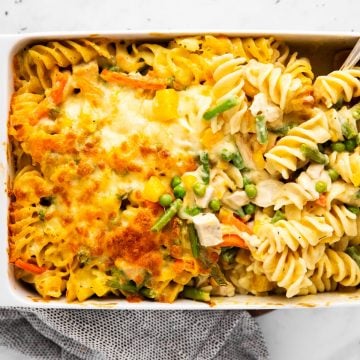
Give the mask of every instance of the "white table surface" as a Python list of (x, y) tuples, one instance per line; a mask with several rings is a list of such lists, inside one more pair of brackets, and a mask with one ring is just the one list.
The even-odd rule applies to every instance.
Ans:
[[(181, 30), (202, 29), (283, 30), (360, 31), (360, 0), (302, 0), (263, 0), (259, 1), (225, 0), (184, 0), (180, 1), (160, 0), (133, 0), (129, 1), (113, 0), (0, 0), (0, 34), (74, 30), (80, 30), (94, 32), (101, 30), (134, 30), (177, 29)], [(272, 359), (279, 360), (360, 360), (360, 305), (359, 308), (286, 310), (276, 311), (259, 317), (258, 320), (262, 328)], [(21, 355), (0, 347), (0, 359), (19, 360), (28, 359)]]

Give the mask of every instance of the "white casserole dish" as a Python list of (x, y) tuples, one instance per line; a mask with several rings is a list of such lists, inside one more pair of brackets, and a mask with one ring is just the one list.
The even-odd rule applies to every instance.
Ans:
[(277, 296), (257, 297), (250, 295), (239, 295), (229, 298), (213, 298), (215, 305), (211, 307), (203, 303), (187, 300), (178, 300), (172, 304), (158, 303), (146, 301), (138, 303), (131, 303), (121, 299), (94, 299), (79, 303), (68, 303), (64, 300), (44, 300), (34, 292), (30, 291), (14, 278), (12, 265), (8, 264), (8, 206), (7, 187), (11, 177), (11, 167), (8, 151), (7, 125), (10, 102), (13, 89), (12, 70), (12, 59), (15, 53), (28, 43), (40, 40), (72, 38), (95, 36), (108, 37), (122, 39), (155, 39), (169, 38), (181, 35), (190, 35), (206, 33), (245, 37), (252, 36), (273, 36), (281, 40), (285, 40), (304, 56), (309, 57), (316, 74), (328, 72), (332, 70), (334, 54), (339, 51), (351, 48), (359, 37), (360, 33), (302, 33), (268, 32), (256, 31), (252, 32), (228, 31), (192, 31), (187, 33), (174, 31), (170, 32), (132, 32), (128, 31), (123, 33), (104, 32), (94, 35), (87, 33), (56, 33), (0, 36), (0, 76), (2, 87), (0, 94), (0, 225), (0, 291), (0, 306), (17, 306), (42, 308), (107, 309), (149, 309), (153, 310), (166, 309), (172, 310), (179, 309), (184, 310), (207, 309), (269, 309), (284, 308), (354, 306), (360, 304), (360, 290), (349, 293), (329, 293), (296, 297), (291, 299)]

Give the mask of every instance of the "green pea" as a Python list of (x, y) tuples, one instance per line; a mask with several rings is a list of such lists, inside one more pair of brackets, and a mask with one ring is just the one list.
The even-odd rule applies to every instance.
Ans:
[(181, 184), (181, 178), (178, 176), (174, 176), (171, 181), (171, 186), (173, 189), (177, 186)]
[(255, 185), (253, 184), (249, 184), (245, 185), (245, 191), (247, 195), (250, 199), (255, 198), (257, 194), (257, 190)]
[(206, 185), (203, 184), (198, 182), (193, 185), (193, 190), (196, 195), (200, 197), (203, 197), (205, 195), (206, 191)]
[(332, 143), (331, 146), (332, 151), (341, 152), (345, 151), (346, 147), (345, 149), (345, 144), (340, 142), (335, 142), (337, 143)]
[(282, 220), (286, 220), (286, 216), (285, 215), (282, 211), (278, 210), (277, 210), (274, 215), (272, 219), (271, 218), (271, 223), (273, 224), (277, 222)]
[(339, 174), (336, 170), (332, 169), (328, 169), (328, 174), (332, 182), (336, 181), (339, 178)]
[(246, 215), (251, 215), (255, 213), (256, 209), (256, 205), (255, 205), (251, 203), (244, 206), (244, 211)]
[(357, 145), (357, 141), (356, 138), (352, 138), (345, 141), (345, 149), (350, 152), (351, 152), (355, 149)]
[(159, 198), (159, 204), (164, 207), (167, 207), (171, 205), (169, 204), (171, 204), (173, 200), (171, 195), (166, 193), (164, 194), (162, 194)]
[(201, 213), (202, 209), (196, 206), (195, 206), (191, 208), (187, 207), (185, 210), (186, 213), (191, 216), (195, 216)]
[(184, 189), (183, 185), (179, 184), (180, 185), (175, 186), (173, 190), (174, 194), (175, 197), (178, 198), (183, 199), (186, 193), (185, 187)]
[(327, 186), (326, 182), (322, 181), (317, 181), (315, 185), (315, 190), (319, 193), (323, 193), (327, 191)]
[(216, 212), (220, 210), (221, 204), (220, 200), (218, 199), (212, 199), (209, 203), (209, 207), (212, 211)]
[(233, 159), (233, 153), (231, 152), (227, 149), (223, 149), (221, 152), (221, 156), (222, 160), (229, 162)]

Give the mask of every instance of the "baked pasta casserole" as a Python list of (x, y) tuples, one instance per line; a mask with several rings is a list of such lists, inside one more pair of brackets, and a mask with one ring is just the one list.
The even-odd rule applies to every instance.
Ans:
[(359, 131), (360, 105), (355, 102), (360, 95), (360, 68), (332, 72), (327, 75), (315, 77), (309, 60), (290, 50), (286, 44), (273, 38), (244, 38), (207, 35), (177, 38), (164, 42), (140, 42), (95, 38), (39, 42), (28, 45), (14, 56), (14, 87), (8, 127), (14, 176), (9, 187), (9, 260), (14, 266), (16, 278), (33, 286), (43, 298), (59, 298), (64, 295), (69, 302), (113, 295), (136, 301), (145, 299), (172, 303), (178, 297), (210, 302), (212, 296), (283, 294), (288, 297), (354, 288), (360, 283), (360, 136)]

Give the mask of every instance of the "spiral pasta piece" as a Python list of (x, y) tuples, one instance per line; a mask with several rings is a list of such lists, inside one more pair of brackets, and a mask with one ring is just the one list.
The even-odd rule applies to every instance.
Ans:
[(327, 119), (329, 128), (330, 135), (330, 139), (332, 142), (343, 141), (345, 140), (343, 133), (343, 126), (345, 125), (357, 132), (357, 125), (356, 121), (352, 115), (350, 110), (345, 107), (343, 107), (339, 112), (334, 109), (330, 109), (325, 112), (325, 115)]
[(289, 182), (283, 185), (282, 189), (279, 192), (275, 200), (275, 204), (274, 209), (277, 210), (286, 205), (294, 205), (301, 211), (307, 202), (319, 199), (320, 195), (316, 190), (316, 184), (319, 180), (325, 182), (328, 190), (332, 187), (332, 183), (327, 171), (325, 170), (323, 165), (316, 164), (312, 164), (296, 178), (296, 182)]
[(318, 285), (321, 284), (321, 280), (324, 277), (328, 279), (332, 278), (335, 282), (339, 283), (344, 286), (357, 286), (360, 282), (360, 269), (356, 262), (347, 254), (345, 252), (333, 250), (329, 248), (325, 250), (325, 254), (320, 260), (317, 264), (315, 271), (311, 278), (312, 279), (318, 281)]
[(340, 70), (334, 71), (329, 74), (325, 76), (320, 76), (315, 80), (314, 87), (314, 96), (317, 101), (325, 104), (329, 108), (341, 100), (343, 100), (346, 102), (350, 102), (352, 98), (360, 96), (360, 68), (354, 68), (352, 69)]
[(138, 47), (139, 55), (144, 59), (146, 64), (152, 67), (153, 74), (157, 77), (172, 81), (175, 88), (182, 89), (194, 83), (197, 84), (206, 80), (208, 73), (208, 64), (201, 55), (189, 52), (186, 48), (177, 48), (169, 49), (157, 44), (143, 44)]
[(311, 103), (312, 99), (307, 90), (304, 92), (300, 79), (294, 78), (290, 73), (285, 73), (280, 67), (276, 67), (272, 64), (263, 64), (251, 59), (245, 69), (245, 76), (248, 83), (256, 92), (260, 92), (266, 94), (272, 102), (279, 106), (283, 110), (286, 112), (290, 112), (296, 107), (300, 106), (304, 107), (307, 103)]
[(274, 62), (276, 61), (282, 63), (286, 61), (289, 53), (289, 47), (284, 43), (276, 40), (272, 37), (266, 38), (262, 37), (258, 38), (237, 38), (239, 37), (230, 38), (223, 36), (206, 35), (203, 37), (199, 36), (195, 37), (184, 37), (178, 38), (172, 41), (169, 46), (170, 48), (179, 46), (193, 52), (199, 52), (206, 57), (210, 57), (214, 55), (222, 55), (229, 52), (234, 54), (237, 57), (242, 57), (248, 60), (253, 59), (265, 63)]
[(12, 111), (9, 122), (9, 134), (13, 136), (16, 140), (20, 141), (24, 141), (31, 127), (33, 122), (37, 117), (37, 110), (40, 110), (39, 105), (44, 98), (43, 95), (38, 94), (26, 93), (21, 93), (23, 94), (18, 94), (13, 97), (11, 105), (11, 109)]
[(43, 89), (49, 89), (52, 85), (51, 80), (47, 73), (57, 67), (63, 68), (83, 62), (87, 63), (99, 56), (103, 57), (109, 60), (113, 58), (113, 52), (110, 46), (110, 41), (99, 39), (94, 40), (82, 39), (76, 40), (53, 41), (45, 44), (39, 44), (32, 46), (24, 51), (18, 58), (17, 65), (19, 69), (19, 73), (22, 78), (29, 80), (34, 77), (38, 78)]
[(360, 148), (358, 147), (353, 153), (345, 152), (332, 152), (329, 156), (329, 165), (338, 172), (343, 180), (348, 183), (352, 183), (356, 187), (360, 186)]
[(314, 75), (310, 62), (307, 58), (297, 58), (298, 54), (299, 53), (295, 52), (291, 56), (287, 62), (284, 69), (284, 73), (287, 74), (291, 74), (293, 78), (297, 78), (300, 79), (301, 83), (304, 85), (312, 85), (312, 80), (314, 79)]
[(317, 264), (323, 256), (325, 252), (326, 246), (325, 244), (320, 243), (315, 246), (310, 246), (306, 248), (301, 248), (299, 252), (300, 253), (300, 257), (304, 260), (308, 271), (314, 270)]
[(237, 105), (222, 114), (222, 118), (225, 122), (225, 127), (229, 128), (229, 132), (233, 134), (239, 131), (242, 127), (242, 121), (248, 109), (246, 95), (242, 89), (244, 85), (243, 70), (243, 64), (247, 61), (243, 58), (236, 58), (230, 54), (227, 54), (216, 57), (211, 63), (210, 67), (214, 81), (214, 85), (212, 89), (212, 93), (213, 101), (217, 104), (222, 102), (229, 98), (236, 97), (238, 101)]
[(109, 281), (112, 277), (106, 274), (106, 267), (103, 261), (97, 260), (92, 260), (85, 264), (81, 267), (78, 267), (70, 271), (70, 275), (67, 284), (67, 288), (66, 297), (68, 301), (72, 301), (76, 300), (83, 301), (89, 298), (94, 295), (101, 297), (105, 295), (110, 292), (111, 288), (107, 285)]
[(242, 294), (246, 294), (250, 293), (256, 295), (261, 295), (265, 294), (275, 288), (275, 283), (270, 281), (266, 276), (263, 271), (262, 267), (262, 263), (258, 261), (254, 261), (249, 252), (244, 250), (239, 250), (239, 251), (236, 257), (236, 262), (232, 269), (226, 272), (226, 273), (231, 281), (235, 286), (238, 293)]
[(290, 250), (295, 251), (299, 248), (306, 248), (310, 246), (315, 246), (326, 241), (333, 233), (333, 229), (326, 223), (324, 218), (319, 216), (314, 216), (306, 215), (302, 217), (301, 221), (293, 220), (281, 220), (273, 224), (264, 224), (256, 234), (262, 241), (259, 248), (263, 246), (266, 241), (270, 242), (271, 251), (282, 252), (287, 246)]
[(262, 263), (263, 270), (269, 280), (276, 283), (279, 287), (286, 289), (286, 296), (290, 298), (298, 294), (302, 288), (310, 285), (310, 282), (306, 276), (307, 270), (305, 259), (300, 258), (298, 254), (290, 251), (289, 248), (285, 248), (283, 252), (279, 253), (275, 252), (273, 253), (269, 253)]
[(358, 234), (357, 229), (357, 225), (356, 221), (357, 217), (354, 213), (347, 209), (347, 207), (343, 205), (333, 205), (330, 211), (325, 212), (324, 215), (326, 223), (330, 225), (334, 230), (334, 236), (337, 236), (339, 239), (345, 235), (350, 236), (357, 236)]
[(267, 163), (266, 168), (272, 174), (279, 172), (284, 179), (288, 179), (290, 172), (295, 171), (297, 168), (299, 161), (306, 161), (305, 157), (299, 148), (303, 144), (307, 145), (312, 148), (317, 148), (317, 144), (326, 142), (329, 138), (328, 124), (324, 115), (319, 111), (314, 117), (295, 127), (290, 130), (287, 135), (281, 138), (272, 149), (265, 154), (266, 162)]

